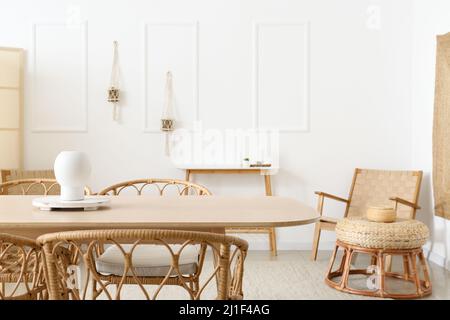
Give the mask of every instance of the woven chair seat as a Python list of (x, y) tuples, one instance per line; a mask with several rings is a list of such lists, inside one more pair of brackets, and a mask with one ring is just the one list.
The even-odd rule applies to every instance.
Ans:
[(395, 222), (391, 223), (382, 223), (372, 222), (366, 219), (360, 218), (347, 218), (337, 222), (336, 230), (337, 240), (345, 243), (364, 248), (377, 249), (413, 249), (422, 247), (429, 238), (429, 228), (423, 223), (416, 220), (407, 220), (399, 219)]
[[(132, 258), (133, 268), (135, 275), (141, 277), (162, 277), (166, 276), (172, 264), (172, 257), (166, 247), (154, 245), (140, 245), (133, 252)], [(101, 274), (123, 276), (125, 269), (125, 265), (124, 256), (120, 249), (116, 246), (109, 246), (106, 250), (96, 261), (96, 265), (97, 271)], [(199, 250), (196, 246), (187, 246), (179, 257), (179, 273), (186, 275), (193, 274), (197, 271)], [(126, 252), (131, 252), (132, 245), (121, 245)], [(176, 252), (180, 249), (180, 245), (174, 245), (170, 248)], [(174, 269), (170, 275), (175, 276), (178, 274)], [(132, 272), (128, 271), (128, 276), (133, 276)]]

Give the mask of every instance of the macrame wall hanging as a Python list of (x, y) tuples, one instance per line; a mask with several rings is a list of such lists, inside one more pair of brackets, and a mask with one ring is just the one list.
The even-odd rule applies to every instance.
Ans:
[(118, 53), (118, 42), (114, 40), (113, 45), (113, 61), (111, 75), (110, 86), (108, 90), (108, 102), (112, 103), (113, 109), (113, 120), (116, 121), (118, 120), (118, 113), (119, 113), (118, 109), (120, 100), (119, 79)]
[(162, 115), (161, 122), (161, 131), (164, 132), (165, 140), (165, 152), (166, 156), (170, 156), (170, 132), (174, 130), (174, 117), (173, 112), (174, 114), (173, 105), (173, 91), (172, 74), (169, 70), (166, 75), (165, 98)]

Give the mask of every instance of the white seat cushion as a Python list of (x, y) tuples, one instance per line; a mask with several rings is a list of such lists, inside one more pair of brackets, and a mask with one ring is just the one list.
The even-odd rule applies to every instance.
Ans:
[[(138, 245), (134, 250), (132, 256), (132, 261), (136, 276), (149, 277), (162, 277), (166, 276), (172, 263), (172, 258), (169, 251), (165, 246), (159, 245)], [(122, 276), (124, 272), (125, 259), (123, 254), (117, 246), (114, 245), (107, 248), (103, 254), (96, 260), (96, 265), (97, 271), (101, 274)], [(182, 275), (194, 274), (197, 270), (197, 266), (199, 250), (199, 246), (188, 245), (183, 250), (179, 259), (179, 268)], [(131, 252), (132, 245), (122, 245), (123, 250), (126, 252)], [(172, 245), (171, 247), (174, 253), (177, 253), (181, 246), (179, 245)], [(174, 269), (170, 275), (177, 275)], [(127, 275), (132, 276), (131, 270)]]

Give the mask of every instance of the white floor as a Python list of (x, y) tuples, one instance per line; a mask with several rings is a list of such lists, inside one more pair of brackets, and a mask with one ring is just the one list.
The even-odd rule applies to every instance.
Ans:
[[(272, 257), (268, 251), (250, 251), (245, 263), (244, 288), (244, 298), (254, 300), (292, 300), (345, 299), (358, 300), (371, 298), (342, 293), (327, 286), (324, 282), (324, 278), (331, 252), (327, 251), (319, 252), (318, 260), (314, 262), (310, 260), (310, 251), (281, 251), (277, 257)], [(425, 299), (450, 299), (450, 272), (430, 262), (429, 265), (432, 278), (433, 294)], [(188, 299), (189, 297), (185, 289), (177, 286), (164, 286), (157, 299)], [(146, 298), (137, 285), (126, 285), (122, 290), (121, 299), (137, 300)], [(215, 299), (216, 295), (215, 281), (211, 281), (202, 293), (202, 299)], [(207, 257), (200, 282), (202, 286), (213, 270), (211, 258)], [(388, 284), (392, 290), (404, 289), (411, 286), (397, 280)], [(360, 278), (352, 283), (358, 287), (367, 288), (367, 278)], [(359, 267), (368, 265), (368, 259), (359, 255), (355, 263)], [(145, 286), (145, 290), (151, 297), (156, 292), (156, 286)], [(111, 295), (115, 297), (115, 286), (108, 286)], [(401, 266), (401, 261), (394, 261), (394, 270)], [(107, 299), (103, 293), (99, 299)]]
[[(290, 299), (370, 299), (365, 297), (342, 293), (328, 287), (324, 282), (324, 277), (328, 264), (330, 252), (324, 251), (319, 253), (318, 261), (314, 262), (309, 259), (310, 251), (281, 251), (277, 257), (271, 257), (269, 252), (255, 251), (249, 253), (245, 266), (244, 294), (246, 299)], [(433, 295), (427, 299), (450, 299), (450, 272), (430, 262), (433, 285)], [(174, 287), (166, 287), (161, 291), (160, 299), (186, 299), (187, 297), (182, 288)], [(138, 299), (142, 297), (134, 286), (128, 286), (121, 298)], [(215, 286), (212, 282), (204, 292), (203, 299), (215, 299)], [(358, 258), (358, 264), (365, 263), (364, 258)], [(208, 267), (204, 270), (206, 275), (209, 270)]]

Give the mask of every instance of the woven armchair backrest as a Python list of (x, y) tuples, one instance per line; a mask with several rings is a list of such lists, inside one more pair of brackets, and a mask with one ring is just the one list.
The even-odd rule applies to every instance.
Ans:
[[(362, 169), (356, 169), (349, 198), (351, 202), (347, 208), (346, 217), (361, 217), (366, 215), (367, 208), (371, 206), (379, 207), (383, 206), (394, 207), (394, 202), (388, 199), (394, 197), (398, 197), (411, 202), (417, 205), (422, 177), (422, 171), (395, 171)], [(401, 204), (398, 204), (397, 215), (400, 218), (415, 218), (415, 209)]]

